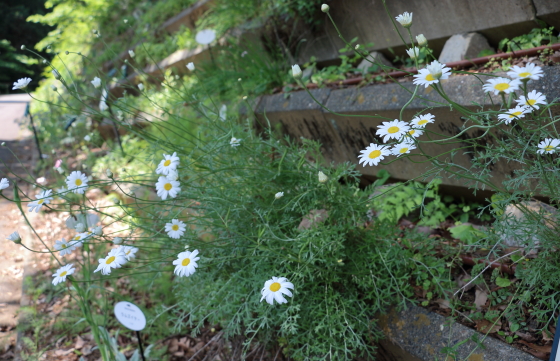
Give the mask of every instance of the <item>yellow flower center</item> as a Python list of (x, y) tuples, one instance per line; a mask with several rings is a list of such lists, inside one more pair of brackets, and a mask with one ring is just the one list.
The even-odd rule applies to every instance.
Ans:
[(131, 251), (132, 250), (128, 250), (126, 253), (126, 255), (129, 255)]
[(409, 133), (411, 135), (413, 135), (415, 132), (414, 128), (413, 130), (410, 130)]
[(393, 126), (388, 129), (388, 133), (394, 134), (395, 133), (399, 131), (400, 129), (400, 128), (396, 126)]
[(523, 113), (520, 111), (516, 111), (518, 112), (514, 112), (510, 114), (510, 118), (512, 118), (520, 115)]
[(190, 264), (191, 260), (189, 258), (185, 258), (185, 260), (184, 258), (181, 264), (182, 266), (186, 266)]
[(407, 147), (403, 148), (401, 148), (399, 152), (402, 154), (406, 153), (407, 152), (409, 148)]
[(115, 261), (115, 256), (112, 256), (106, 260), (106, 264), (110, 264)]
[(164, 166), (166, 167), (170, 165), (171, 164), (171, 160), (167, 160), (164, 162)]
[(553, 145), (549, 145), (545, 147), (544, 150), (548, 152), (552, 151), (552, 149), (553, 151), (555, 147), (551, 146)]
[(419, 125), (423, 125), (429, 122), (427, 121), (429, 120), (423, 119), (419, 121), (418, 124)]
[(175, 231), (179, 230), (179, 226), (175, 224), (175, 225), (172, 226), (172, 230)]
[(381, 151), (377, 150), (373, 150), (375, 151), (370, 152), (369, 157), (371, 159), (373, 159), (379, 157), (381, 155)]
[(172, 188), (172, 187), (171, 183), (166, 183), (164, 186), (164, 188), (166, 191), (170, 191)]
[(75, 185), (78, 186), (82, 185), (82, 180), (80, 179), (76, 179), (75, 181)]
[(522, 72), (524, 73), (520, 73), (517, 75), (521, 78), (529, 77), (532, 74), (529, 72)]
[(42, 204), (44, 201), (44, 199), (41, 199), (37, 201), (38, 204)]
[(430, 81), (432, 81), (437, 80), (431, 75), (433, 74), (428, 74), (425, 78), (425, 80)]
[(535, 104), (536, 102), (536, 100), (534, 99), (528, 99), (526, 102), (527, 104), (531, 106)]
[(497, 84), (493, 87), (497, 90), (502, 91), (504, 91), (511, 87), (510, 86), (508, 83), (500, 83), (498, 84)]
[(275, 282), (271, 284), (269, 288), (271, 292), (277, 292), (281, 287), (280, 283), (276, 282)]
[(62, 246), (60, 246), (64, 249), (67, 248), (68, 245), (66, 244), (62, 244)]
[(80, 239), (80, 235), (78, 235), (74, 237), (74, 240), (79, 240)]
[(62, 272), (59, 276), (60, 277), (64, 277), (67, 273), (67, 271)]

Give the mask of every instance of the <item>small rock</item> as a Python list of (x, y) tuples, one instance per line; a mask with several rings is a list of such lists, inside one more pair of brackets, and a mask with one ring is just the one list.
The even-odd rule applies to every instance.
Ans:
[(493, 50), (484, 36), (478, 33), (472, 33), (458, 34), (453, 36), (447, 40), (441, 53), (438, 60), (442, 63), (446, 63), (468, 59), (476, 58), (481, 51), (486, 50)]
[[(378, 64), (391, 67), (392, 66), (391, 62), (386, 59), (381, 53), (377, 52), (371, 52), (368, 56), (361, 61), (357, 67), (361, 71), (359, 72), (365, 73), (369, 72), (370, 68), (375, 71), (381, 70), (379, 66)], [(375, 65), (378, 65), (378, 66), (374, 68)]]
[(18, 256), (14, 258), (15, 263), (16, 262), (20, 262), (23, 261), (23, 256)]
[(322, 210), (311, 210), (309, 214), (303, 218), (299, 226), (298, 225), (298, 230), (306, 230), (311, 228), (319, 223), (321, 223), (325, 221), (328, 217), (328, 211), (324, 209), (320, 209)]

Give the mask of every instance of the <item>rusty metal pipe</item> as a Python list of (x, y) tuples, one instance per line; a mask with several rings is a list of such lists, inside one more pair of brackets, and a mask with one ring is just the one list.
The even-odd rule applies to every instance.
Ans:
[[(556, 50), (560, 50), (560, 43), (548, 45), (513, 52), (497, 54), (466, 60), (452, 62), (445, 64), (447, 67), (454, 68), (462, 68), (486, 63), (492, 59), (500, 59), (512, 57), (515, 58), (526, 56), (530, 56), (538, 54), (538, 52), (547, 49)], [(358, 78), (347, 79), (337, 82), (328, 83), (325, 85), (354, 85), (363, 81), (364, 77), (356, 77)], [(415, 74), (419, 71), (415, 69), (410, 71), (395, 71), (386, 73), (387, 76), (393, 78), (398, 78)], [(307, 85), (308, 89), (318, 88), (317, 84), (311, 83)]]

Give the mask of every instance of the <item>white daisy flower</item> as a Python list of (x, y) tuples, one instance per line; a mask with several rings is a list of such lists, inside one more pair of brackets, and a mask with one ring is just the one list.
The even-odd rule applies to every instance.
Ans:
[(156, 184), (156, 188), (157, 194), (162, 200), (166, 200), (169, 195), (172, 199), (173, 198), (177, 197), (178, 192), (181, 190), (179, 181), (173, 181), (168, 179), (164, 176), (160, 176)]
[(9, 187), (9, 180), (6, 178), (2, 178), (0, 181), (0, 190), (1, 190), (5, 189)]
[(100, 87), (101, 83), (101, 79), (97, 77), (95, 77), (91, 82), (92, 85), (96, 88)]
[(186, 229), (186, 227), (185, 223), (179, 220), (175, 219), (173, 219), (170, 223), (166, 223), (165, 228), (165, 230), (170, 238), (179, 239), (184, 233)]
[(371, 166), (372, 165), (376, 165), (387, 156), (391, 155), (391, 153), (388, 146), (379, 145), (372, 143), (364, 150), (361, 150), (358, 158), (359, 160), (359, 164), (363, 163), (364, 168), (367, 165)]
[(179, 164), (180, 158), (178, 157), (176, 152), (175, 152), (171, 155), (163, 154), (164, 159), (160, 162), (156, 170), (156, 174), (161, 174), (168, 175), (169, 171), (172, 170), (176, 170)]
[(21, 242), (21, 238), (18, 232), (16, 231), (15, 231), (7, 237), (7, 240), (9, 240), (17, 244), (20, 244)]
[(412, 60), (413, 60), (419, 56), (419, 51), (420, 51), (418, 47), (414, 47), (410, 49), (407, 49), (406, 51), (407, 53)]
[(62, 240), (56, 240), (54, 247), (56, 251), (60, 251), (60, 256), (63, 256), (71, 254), (74, 249), (75, 251), (76, 246), (74, 245), (70, 245), (65, 239), (65, 238), (60, 239)]
[(83, 173), (79, 171), (74, 171), (66, 178), (66, 182), (68, 190), (78, 194), (84, 194), (85, 191), (88, 185), (88, 180), (87, 176)]
[(507, 94), (519, 89), (520, 84), (521, 84), (520, 80), (516, 79), (511, 79), (499, 77), (497, 78), (489, 79), (487, 83), (483, 86), (483, 90), (487, 92), (494, 92), (495, 96), (502, 92)]
[(560, 145), (560, 139), (545, 138), (545, 140), (541, 141), (538, 146), (539, 150), (537, 152), (541, 154), (548, 153), (555, 153), (555, 152)]
[(398, 157), (404, 154), (409, 153), (410, 153), (410, 150), (416, 149), (416, 148), (415, 144), (409, 141), (405, 141), (403, 142), (395, 145), (391, 150), (392, 154), (397, 156)]
[(105, 258), (99, 259), (99, 265), (94, 272), (101, 271), (102, 275), (107, 275), (111, 273), (111, 268), (119, 268), (127, 262), (125, 254), (122, 248), (123, 247), (119, 247), (111, 250)]
[(523, 95), (519, 97), (516, 101), (519, 105), (530, 107), (537, 109), (539, 109), (539, 108), (538, 104), (547, 105), (546, 98), (542, 93), (535, 91), (537, 90), (533, 90), (527, 94), (527, 97), (523, 96)]
[(406, 137), (417, 138), (424, 134), (423, 130), (415, 129), (411, 129), (406, 133)]
[(413, 83), (417, 85), (424, 85), (426, 89), (428, 86), (439, 82), (440, 78), (442, 80), (447, 79), (451, 73), (451, 69), (436, 61), (434, 61), (426, 68), (420, 69), (417, 74), (413, 76)]
[(84, 234), (82, 233), (78, 233), (80, 234), (77, 234), (68, 241), (69, 245), (75, 248), (77, 247), (81, 247), (83, 244), (82, 240), (84, 239)]
[(127, 261), (131, 261), (135, 256), (136, 253), (139, 249), (135, 247), (131, 246), (121, 246), (125, 255), (125, 257)]
[(434, 123), (434, 116), (430, 113), (428, 113), (424, 115), (420, 115), (416, 117), (411, 120), (411, 125), (415, 128), (425, 128), (425, 126), (429, 123)]
[(275, 199), (279, 199), (284, 196), (284, 192), (277, 192), (275, 195)]
[(396, 19), (403, 27), (407, 28), (411, 27), (412, 23), (412, 21), (413, 13), (404, 12), (404, 13), (397, 16)]
[(266, 281), (262, 290), (261, 291), (262, 297), (260, 301), (264, 300), (268, 303), (272, 305), (274, 300), (280, 304), (288, 302), (283, 295), (287, 296), (292, 297), (292, 293), (289, 289), (294, 289), (294, 285), (285, 278), (283, 277), (272, 277), (272, 279)]
[(187, 277), (193, 274), (198, 266), (196, 261), (200, 259), (199, 257), (196, 257), (199, 252), (197, 249), (192, 252), (186, 251), (178, 254), (178, 258), (173, 261), (173, 265), (176, 265), (174, 272), (177, 275), (181, 277), (185, 276)]
[(31, 202), (27, 204), (29, 212), (36, 211), (34, 212), (38, 213), (44, 204), (49, 204), (52, 199), (51, 194), (52, 194), (52, 190), (46, 190), (41, 192), (36, 195), (36, 200)]
[(71, 275), (74, 273), (75, 269), (74, 269), (72, 264), (69, 264), (64, 266), (59, 269), (52, 275), (54, 278), (52, 282), (53, 285), (56, 285), (65, 281), (67, 276)]
[(242, 140), (234, 137), (232, 137), (230, 143), (231, 146), (235, 148), (236, 147), (240, 145), (240, 141)]
[(221, 121), (226, 121), (227, 119), (227, 106), (224, 104), (223, 103), (219, 111), (219, 117)]
[(409, 125), (405, 122), (396, 119), (393, 121), (387, 122), (383, 122), (382, 125), (379, 125), (376, 134), (383, 137), (383, 142), (386, 143), (390, 139), (398, 139), (411, 129), (410, 128)]
[(12, 90), (19, 89), (23, 89), (27, 87), (28, 85), (32, 80), (31, 78), (22, 78), (15, 82), (14, 81), (13, 86)]
[(525, 67), (520, 67), (516, 65), (511, 68), (511, 70), (506, 74), (514, 79), (518, 79), (522, 81), (534, 80), (538, 80), (540, 78), (544, 76), (542, 70), (542, 68), (536, 65), (531, 63), (527, 63)]
[(531, 108), (524, 106), (517, 106), (516, 108), (510, 109), (504, 114), (500, 114), (498, 115), (498, 119), (502, 120), (506, 123), (504, 124), (508, 124), (515, 118), (524, 118), (526, 113), (530, 112)]
[(328, 178), (326, 174), (325, 174), (321, 171), (319, 171), (318, 174), (318, 180), (320, 183), (324, 183), (327, 182)]
[(448, 79), (448, 78), (451, 73), (451, 68), (447, 67), (443, 64), (436, 60), (435, 60), (426, 66), (426, 69), (429, 71), (433, 78), (438, 79)]

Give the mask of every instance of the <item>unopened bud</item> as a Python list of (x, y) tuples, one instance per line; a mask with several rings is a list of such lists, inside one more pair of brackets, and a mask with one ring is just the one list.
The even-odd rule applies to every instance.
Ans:
[(106, 169), (106, 174), (108, 178), (113, 178), (114, 175), (113, 174), (111, 170), (110, 169)]
[(321, 171), (319, 171), (318, 174), (318, 181), (321, 183), (325, 183), (328, 179), (328, 177)]
[(76, 225), (75, 230), (79, 233), (80, 233), (84, 232), (86, 228), (84, 224), (83, 223), (79, 223), (77, 224)]
[(69, 51), (65, 51), (65, 54), (68, 55), (69, 55)]
[(6, 238), (11, 241), (12, 241), (17, 244), (21, 244), (21, 238), (18, 232), (16, 231), (15, 231)]
[(322, 4), (321, 7), (321, 11), (325, 13), (329, 12), (330, 7), (326, 4)]
[(93, 228), (93, 233), (98, 236), (101, 236), (103, 233), (102, 227), (100, 226), (98, 226)]
[(26, 46), (24, 45), (22, 45), (21, 48), (21, 50), (26, 50)]
[(298, 64), (294, 64), (296, 65), (292, 65), (292, 73), (293, 77), (297, 79), (302, 77), (302, 71)]
[(113, 243), (116, 244), (121, 244), (122, 242), (122, 238), (118, 237), (116, 237), (113, 239)]
[(422, 47), (427, 45), (427, 42), (428, 44), (426, 37), (422, 34), (420, 34), (416, 36), (416, 39), (418, 43), (418, 46)]

